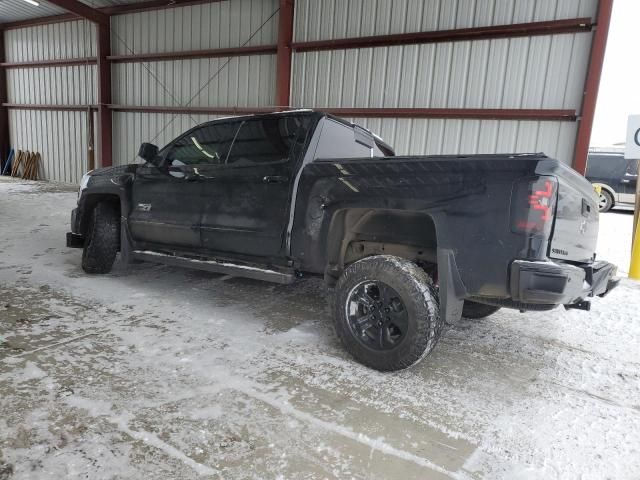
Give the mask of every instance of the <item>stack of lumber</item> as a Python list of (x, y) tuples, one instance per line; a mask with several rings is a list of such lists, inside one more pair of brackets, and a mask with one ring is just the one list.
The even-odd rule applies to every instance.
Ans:
[(11, 172), (11, 177), (21, 177), (28, 180), (37, 180), (41, 156), (39, 152), (31, 152), (18, 150), (12, 165)]

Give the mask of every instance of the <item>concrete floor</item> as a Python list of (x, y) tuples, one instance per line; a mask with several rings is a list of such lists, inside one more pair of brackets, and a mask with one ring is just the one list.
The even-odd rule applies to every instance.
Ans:
[[(332, 334), (323, 285), (311, 280), (288, 287), (151, 264), (119, 265), (110, 276), (86, 276), (80, 268), (81, 251), (64, 248), (64, 236), (77, 194), (62, 187), (1, 179), (0, 190), (0, 480), (81, 478), (100, 479), (135, 478), (318, 479), (322, 478), (395, 479), (486, 478), (638, 479), (640, 464), (640, 284), (626, 280), (610, 297), (594, 302), (592, 312), (519, 313), (505, 310), (483, 321), (463, 321), (444, 335), (433, 354), (417, 367), (399, 373), (381, 374), (351, 361)], [(601, 217), (602, 240), (599, 250), (615, 256), (614, 261), (627, 262), (632, 215), (612, 212)]]

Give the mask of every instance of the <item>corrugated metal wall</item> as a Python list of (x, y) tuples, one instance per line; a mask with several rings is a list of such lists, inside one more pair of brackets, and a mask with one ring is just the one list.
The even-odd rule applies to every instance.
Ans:
[[(256, 55), (239, 57), (115, 64), (113, 68), (113, 103), (132, 106), (172, 106), (259, 107), (275, 105), (276, 55)], [(274, 45), (277, 41), (278, 15), (273, 16), (260, 30), (261, 25), (278, 9), (279, 0), (231, 0), (187, 7), (117, 16), (112, 18), (112, 53), (118, 55), (124, 55), (235, 47), (246, 45)], [(161, 146), (189, 127), (216, 116), (115, 112), (114, 117), (114, 164), (129, 163), (135, 154), (141, 141), (153, 141)], [(248, 38), (258, 32), (247, 44)]]
[[(87, 167), (88, 135), (88, 112), (74, 111), (9, 110), (10, 141), (13, 148), (41, 152), (41, 178), (76, 184)], [(9, 103), (24, 104), (74, 105), (87, 105), (96, 103), (95, 65), (18, 69), (7, 69), (7, 91)], [(95, 55), (95, 37), (93, 24), (83, 21), (76, 21), (5, 31), (6, 59), (10, 62), (21, 62), (57, 59), (83, 58)]]
[(544, 152), (551, 156), (570, 163), (573, 154), (578, 125), (574, 122), (484, 120), (418, 119), (393, 119), (351, 118), (350, 121), (364, 126), (379, 135), (395, 148), (397, 154), (453, 154), (476, 153), (480, 154), (526, 152)]
[[(292, 103), (298, 107), (371, 107), (545, 109), (580, 109), (592, 37), (591, 32), (535, 37), (298, 53), (293, 54)], [(323, 40), (363, 36), (438, 30), (596, 16), (597, 0), (347, 0), (333, 1), (297, 0), (294, 41)], [(360, 121), (378, 133), (403, 154), (524, 152), (541, 151), (571, 164), (577, 128), (574, 123), (554, 122), (368, 119)]]
[(87, 125), (87, 113), (83, 112), (16, 110), (9, 110), (9, 117), (11, 132), (11, 143), (14, 148), (24, 150), (41, 152), (42, 160), (39, 178), (77, 184), (83, 173), (87, 171), (88, 132)]
[(296, 42), (423, 31), (429, 31), (522, 23), (584, 17), (595, 18), (598, 0), (320, 0), (296, 0), (294, 38)]
[[(580, 111), (592, 33), (298, 53), (293, 53), (291, 101), (293, 107), (567, 109)], [(295, 0), (294, 42), (554, 20), (581, 17), (595, 17), (599, 0)], [(113, 103), (126, 106), (263, 107), (275, 104), (276, 55), (255, 56), (113, 64)], [(206, 4), (112, 16), (112, 53), (116, 55), (171, 52), (243, 46), (256, 30), (248, 45), (272, 45), (277, 44), (278, 14), (259, 28), (278, 8), (279, 0), (225, 0)], [(477, 153), (542, 151), (567, 163), (571, 162), (578, 123), (557, 121), (458, 120), (353, 118), (383, 137), (402, 154)], [(42, 152), (45, 178), (75, 183), (86, 168), (87, 146), (87, 112), (10, 111), (11, 145)], [(96, 103), (96, 66), (7, 69), (9, 103), (83, 105)], [(77, 21), (5, 31), (6, 61), (13, 62), (90, 57), (96, 55), (95, 29), (89, 22)], [(113, 115), (114, 165), (132, 161), (142, 140), (162, 145), (193, 125), (216, 117), (211, 115), (137, 113), (116, 111)]]
[[(192, 106), (248, 107), (275, 105), (276, 55), (257, 55), (253, 56), (137, 63), (117, 63), (112, 67), (113, 103), (131, 106)], [(278, 8), (279, 0), (233, 0), (200, 5), (116, 16), (112, 17), (112, 55), (122, 55), (261, 45), (274, 45), (277, 41), (278, 15), (273, 16), (264, 26), (259, 28)], [(41, 151), (43, 158), (43, 174), (45, 179), (76, 183), (87, 167), (87, 114), (83, 112), (52, 112), (28, 110), (10, 110), (11, 145), (15, 148)], [(7, 70), (9, 103), (24, 104), (86, 105), (97, 103), (95, 65)], [(5, 31), (6, 61), (13, 62), (91, 57), (96, 55), (95, 30), (91, 23), (78, 21)], [(162, 145), (193, 125), (218, 117), (211, 115), (185, 115), (115, 112), (113, 118), (114, 165), (133, 161), (140, 142), (152, 140)], [(248, 43), (253, 32), (260, 30)]]

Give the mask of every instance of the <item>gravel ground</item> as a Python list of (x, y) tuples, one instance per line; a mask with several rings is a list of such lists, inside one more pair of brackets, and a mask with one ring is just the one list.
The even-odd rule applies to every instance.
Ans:
[[(81, 252), (63, 247), (69, 214), (76, 200), (76, 192), (52, 184), (1, 180), (0, 194), (0, 480), (29, 479), (201, 478), (250, 479), (346, 478), (369, 479), (437, 479), (442, 478), (639, 479), (640, 468), (640, 284), (626, 280), (609, 297), (594, 302), (591, 313), (559, 310), (525, 314), (504, 310), (483, 321), (464, 321), (446, 332), (433, 354), (419, 366), (399, 373), (381, 374), (351, 361), (332, 335), (323, 284), (310, 280), (283, 286), (151, 264), (118, 265), (110, 276), (86, 276), (80, 268)], [(622, 212), (602, 215), (599, 253), (627, 272), (632, 215)]]

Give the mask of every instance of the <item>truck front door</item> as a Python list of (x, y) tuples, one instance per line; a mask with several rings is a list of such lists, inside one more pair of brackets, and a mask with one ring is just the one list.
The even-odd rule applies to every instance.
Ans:
[(134, 240), (146, 244), (150, 247), (159, 246), (200, 247), (200, 237), (197, 226), (200, 218), (200, 201), (201, 185), (191, 180), (188, 167), (176, 165), (158, 166), (146, 164), (138, 168), (132, 190), (132, 209), (129, 215), (129, 227)]
[(239, 125), (238, 121), (226, 123), (207, 124), (194, 128), (164, 148), (160, 153), (162, 160), (159, 166), (147, 164), (138, 169), (132, 192), (132, 211), (129, 218), (130, 227), (134, 240), (155, 246), (182, 247), (187, 251), (200, 250), (202, 245), (200, 227), (203, 210), (203, 206), (206, 201), (203, 182), (199, 170), (204, 169), (215, 170), (219, 168), (226, 157)]

